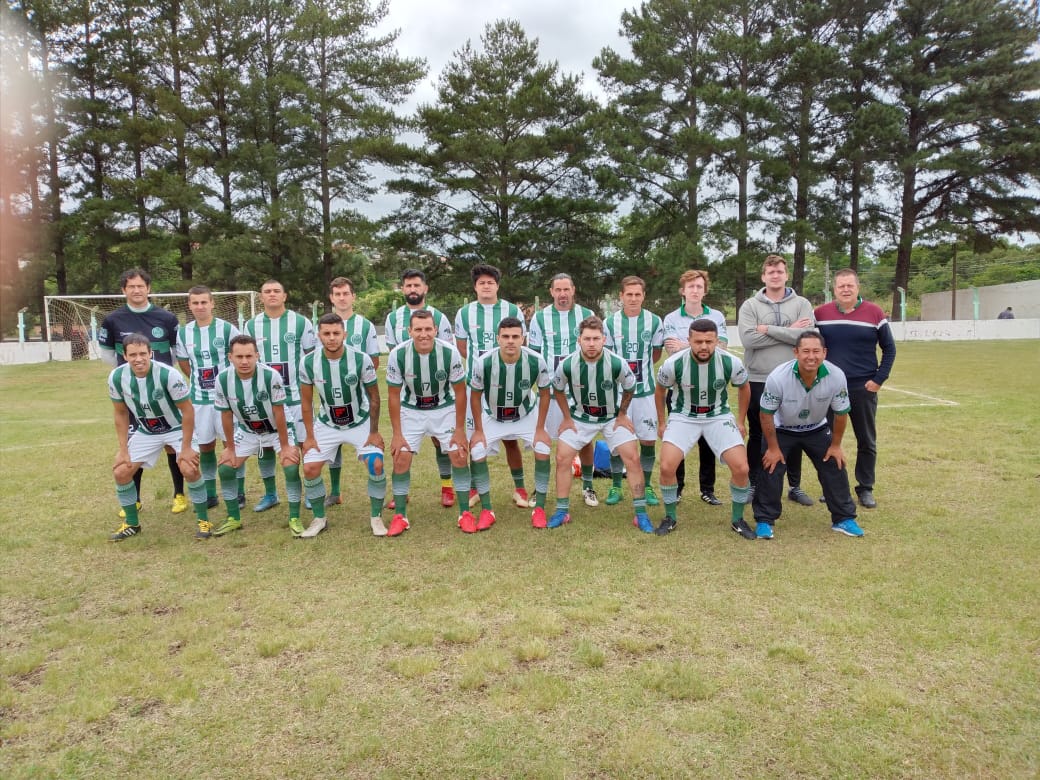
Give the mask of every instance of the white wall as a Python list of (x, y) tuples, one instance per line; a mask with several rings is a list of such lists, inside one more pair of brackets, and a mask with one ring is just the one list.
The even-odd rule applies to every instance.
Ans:
[[(979, 303), (978, 319), (995, 319), (1000, 312), (1011, 306), (1016, 318), (1040, 318), (1040, 280), (987, 286), (977, 288)], [(921, 320), (945, 320), (951, 317), (951, 291), (937, 293), (928, 293), (921, 296)], [(975, 316), (973, 299), (976, 292), (969, 288), (957, 290), (956, 307), (956, 320), (972, 320)]]

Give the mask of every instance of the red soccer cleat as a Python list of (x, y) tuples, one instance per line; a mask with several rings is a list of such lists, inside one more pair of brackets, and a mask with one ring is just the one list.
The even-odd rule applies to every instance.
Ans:
[(480, 513), (476, 528), (477, 531), (484, 531), (489, 529), (495, 523), (496, 519), (494, 512), (484, 508)]
[(480, 497), (478, 491), (475, 489), (471, 489), (469, 493), (469, 506), (472, 508), (480, 503)]
[(572, 472), (574, 477), (582, 477), (582, 468), (580, 458), (577, 454), (574, 458), (572, 465)]
[(387, 536), (393, 537), (401, 535), (405, 531), (409, 529), (410, 525), (407, 519), (402, 514), (396, 514), (393, 518), (387, 533)]
[(532, 513), (531, 517), (532, 527), (536, 529), (543, 529), (547, 528), (547, 518), (543, 507), (536, 507)]
[(442, 507), (449, 508), (455, 504), (455, 490), (451, 487), (442, 487), (441, 492), (441, 503)]
[(478, 530), (477, 521), (473, 514), (467, 510), (461, 514), (458, 520), (458, 525), (461, 530), (466, 533), (474, 533)]
[(514, 504), (520, 508), (531, 508), (533, 505), (529, 498), (527, 491), (523, 488), (515, 488), (512, 498)]

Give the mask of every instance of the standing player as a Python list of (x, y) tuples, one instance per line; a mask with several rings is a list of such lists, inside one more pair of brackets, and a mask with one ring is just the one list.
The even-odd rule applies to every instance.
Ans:
[(545, 429), (545, 423), (550, 403), (550, 377), (545, 362), (538, 353), (523, 346), (524, 330), (522, 321), (516, 317), (505, 317), (498, 324), (498, 347), (477, 358), (469, 377), (470, 409), (474, 422), (474, 432), (470, 440), (472, 480), (477, 489), (482, 506), (479, 519), (472, 523), (472, 514), (459, 526), (467, 533), (490, 528), (495, 519), (490, 493), (490, 481), (486, 457), (497, 453), (499, 441), (523, 442), (535, 452), (535, 494), (532, 524), (534, 528), (546, 528), (545, 503), (549, 483), (551, 440)]
[[(553, 303), (536, 312), (531, 319), (528, 341), (530, 348), (540, 353), (545, 361), (550, 373), (554, 372), (564, 358), (573, 353), (578, 348), (579, 323), (594, 315), (593, 311), (576, 303), (574, 282), (569, 274), (559, 273), (552, 277), (550, 288)], [(580, 456), (584, 502), (591, 507), (598, 506), (598, 498), (593, 487), (594, 464), (593, 460), (594, 446), (591, 440), (582, 451)], [(546, 429), (553, 439), (557, 439), (562, 416), (554, 403), (550, 408)]]
[(637, 379), (624, 359), (604, 348), (604, 330), (602, 320), (592, 315), (579, 324), (579, 348), (559, 364), (553, 378), (556, 401), (562, 417), (557, 445), (556, 476), (557, 498), (555, 511), (546, 524), (548, 528), (556, 528), (570, 521), (569, 508), (569, 493), (572, 479), (571, 464), (575, 454), (602, 433), (611, 453), (620, 455), (626, 469), (635, 512), (634, 525), (646, 533), (653, 533), (655, 529), (646, 513), (643, 476), (640, 467), (634, 427), (628, 413)]
[(218, 375), (215, 390), (214, 407), (220, 412), (225, 445), (218, 462), (222, 493), (228, 513), (227, 521), (214, 531), (214, 535), (220, 536), (242, 528), (240, 503), (237, 497), (238, 473), (250, 456), (268, 449), (278, 454), (284, 472), (288, 496), (297, 496), (294, 503), (290, 497), (289, 527), (294, 537), (301, 536), (304, 530), (299, 517), (299, 497), (301, 489), (299, 471), (300, 452), (294, 445), (285, 412), (287, 395), (281, 373), (271, 367), (260, 364), (256, 341), (251, 335), (239, 334), (231, 340), (229, 350), (230, 367)]
[(458, 496), (461, 526), (462, 514), (469, 514), (470, 473), (467, 456), (465, 370), (461, 356), (455, 347), (436, 338), (433, 313), (419, 309), (411, 314), (410, 338), (393, 349), (388, 357), (386, 373), (389, 415), (393, 431), (391, 450), (393, 461), (393, 492), (398, 512), (392, 519), (387, 536), (398, 536), (410, 527), (406, 516), (411, 477), (410, 468), (413, 455), (418, 453), (422, 439), (427, 436), (433, 437), (450, 459), (454, 488), (453, 494)]
[[(304, 355), (312, 351), (317, 344), (313, 327), (308, 319), (286, 308), (287, 295), (282, 284), (275, 280), (268, 280), (261, 286), (261, 300), (264, 310), (246, 323), (246, 332), (256, 340), (261, 362), (274, 369), (281, 375), (286, 395), (284, 408), (287, 424), (293, 432), (292, 447), (304, 439), (305, 433), (301, 413), (298, 372)], [(264, 446), (259, 459), (259, 470), (265, 486), (265, 494), (252, 511), (260, 512), (270, 509), (279, 503), (275, 480), (274, 448)], [(297, 480), (297, 492), (293, 493), (287, 484), (287, 497), (291, 505), (300, 503)], [(299, 518), (299, 511), (290, 509), (291, 516)]]
[[(754, 539), (755, 535), (743, 518), (749, 495), (749, 467), (744, 441), (746, 416), (750, 395), (747, 373), (738, 357), (718, 348), (718, 326), (710, 319), (700, 318), (689, 325), (688, 348), (669, 357), (659, 370), (656, 397), (659, 420), (664, 421), (666, 396), (670, 394), (670, 415), (662, 433), (661, 486), (666, 515), (656, 533), (663, 536), (675, 529), (677, 520), (677, 468), (691, 448), (700, 440), (706, 440), (718, 459), (729, 467), (731, 474), (730, 490), (732, 499), (731, 528), (745, 539)], [(728, 404), (727, 383), (738, 388), (738, 411), (735, 420)]]
[[(370, 525), (374, 536), (385, 536), (387, 532), (381, 516), (386, 489), (386, 479), (383, 467), (384, 442), (379, 430), (380, 399), (375, 366), (368, 355), (345, 345), (345, 331), (341, 317), (335, 312), (323, 315), (318, 321), (318, 335), (323, 347), (304, 358), (300, 374), (303, 417), (306, 433), (302, 448), (304, 459), (304, 487), (314, 512), (314, 519), (302, 536), (314, 537), (326, 527), (324, 483), (321, 478), (322, 465), (336, 458), (344, 445), (353, 446), (359, 460), (365, 462), (368, 473), (368, 495), (370, 502)], [(320, 407), (318, 420), (314, 420), (314, 397), (316, 393)]]
[[(211, 535), (211, 526), (208, 520), (205, 484), (198, 466), (198, 455), (191, 448), (194, 415), (188, 386), (183, 377), (176, 369), (153, 360), (149, 338), (143, 334), (133, 333), (121, 339), (120, 346), (125, 362), (110, 373), (108, 379), (109, 396), (113, 402), (115, 425), (119, 449), (113, 467), (117, 496), (125, 514), (125, 520), (109, 540), (115, 542), (122, 541), (140, 533), (138, 514), (138, 493), (132, 477), (143, 468), (152, 468), (166, 447), (175, 448), (181, 473), (190, 481), (188, 487), (198, 520), (196, 538), (205, 539)], [(138, 429), (133, 436), (129, 436), (130, 414), (136, 418)]]
[[(177, 317), (170, 312), (154, 305), (149, 302), (151, 276), (141, 268), (133, 268), (123, 272), (120, 279), (120, 286), (126, 298), (126, 304), (109, 313), (102, 322), (98, 335), (101, 359), (112, 367), (126, 363), (122, 341), (128, 334), (139, 333), (145, 335), (149, 340), (152, 350), (153, 359), (170, 366), (174, 365), (174, 351), (179, 324)], [(185, 512), (190, 504), (184, 494), (184, 479), (178, 467), (177, 457), (172, 447), (167, 449), (167, 462), (173, 484), (174, 495), (171, 510), (175, 514)], [(137, 472), (133, 480), (140, 497), (141, 473)], [(136, 429), (136, 420), (131, 417), (128, 429), (131, 435)], [(121, 511), (120, 517), (126, 517)]]
[[(866, 508), (875, 508), (877, 504), (873, 491), (875, 480), (877, 449), (876, 418), (880, 386), (889, 378), (896, 356), (896, 346), (887, 318), (879, 306), (860, 297), (859, 277), (852, 268), (836, 272), (834, 279), (835, 300), (816, 308), (814, 313), (818, 328), (827, 342), (827, 359), (842, 369), (847, 379), (850, 404), (850, 418), (857, 442), (857, 457), (855, 471), (857, 485), (855, 489), (860, 505)], [(881, 351), (880, 364), (877, 353), (879, 347)]]
[[(207, 501), (210, 508), (217, 506), (217, 468), (216, 441), (223, 438), (220, 416), (214, 408), (214, 394), (217, 375), (229, 365), (227, 350), (231, 339), (239, 333), (234, 325), (213, 316), (214, 300), (209, 287), (198, 285), (188, 289), (188, 304), (195, 320), (180, 327), (175, 352), (181, 371), (190, 378), (191, 398), (195, 413), (194, 432), (199, 452), (201, 472), (206, 483)], [(239, 502), (244, 504), (244, 496), (239, 493)]]
[[(634, 374), (637, 382), (629, 411), (639, 442), (639, 458), (644, 477), (646, 505), (657, 506), (659, 501), (651, 486), (651, 478), (655, 463), (655, 451), (658, 434), (658, 419), (654, 399), (655, 387), (654, 366), (660, 357), (663, 340), (662, 321), (657, 315), (643, 309), (646, 287), (645, 281), (635, 275), (622, 278), (620, 299), (623, 307), (605, 321), (606, 347), (625, 360)], [(612, 484), (605, 503), (610, 506), (619, 503), (622, 497), (622, 460), (616, 455), (612, 455), (610, 461)]]

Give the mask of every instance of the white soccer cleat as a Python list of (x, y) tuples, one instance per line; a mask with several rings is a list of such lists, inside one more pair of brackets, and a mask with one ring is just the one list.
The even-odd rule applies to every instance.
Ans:
[(300, 538), (313, 538), (326, 529), (327, 525), (326, 518), (322, 517), (320, 518), (314, 518), (306, 529), (300, 534)]
[(370, 523), (373, 535), (380, 537), (387, 535), (387, 529), (381, 517), (382, 516), (375, 516), (370, 518)]

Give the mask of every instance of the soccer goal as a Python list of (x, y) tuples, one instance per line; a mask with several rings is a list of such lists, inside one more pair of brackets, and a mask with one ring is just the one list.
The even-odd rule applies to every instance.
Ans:
[[(97, 341), (98, 330), (107, 314), (125, 304), (126, 300), (124, 295), (84, 295), (80, 296), (44, 296), (45, 321), (50, 344), (51, 360), (100, 359), (100, 350)], [(214, 315), (236, 325), (240, 331), (244, 331), (244, 323), (261, 309), (257, 291), (214, 292)], [(174, 313), (183, 324), (192, 320), (187, 293), (150, 294), (151, 302)]]

